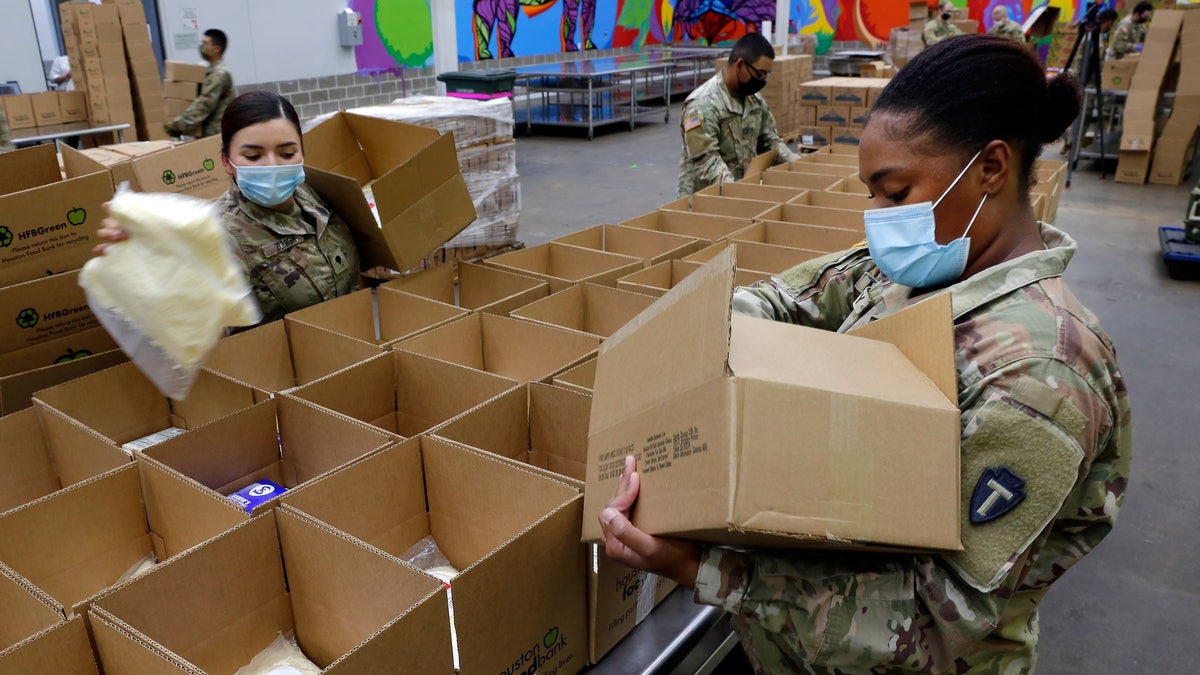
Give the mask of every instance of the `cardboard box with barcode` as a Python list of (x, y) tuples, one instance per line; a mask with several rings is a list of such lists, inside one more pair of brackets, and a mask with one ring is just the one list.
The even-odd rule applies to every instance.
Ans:
[(601, 338), (606, 338), (634, 318), (653, 301), (644, 295), (614, 288), (585, 283), (564, 290), (512, 312), (511, 317), (546, 325), (577, 331)]
[(399, 340), (411, 337), (466, 316), (469, 312), (465, 309), (387, 288), (380, 288), (377, 293), (365, 290), (323, 302), (289, 314), (286, 318), (289, 324), (303, 324), (345, 336), (374, 345), (385, 347)]
[(592, 358), (555, 376), (552, 380), (552, 385), (571, 391), (591, 396), (594, 380), (596, 359)]
[(666, 232), (691, 237), (698, 239), (706, 246), (716, 241), (723, 240), (752, 223), (752, 218), (739, 218), (691, 212), (673, 211), (655, 211), (618, 223), (622, 226)]
[(5, 607), (0, 617), (0, 674), (17, 675), (24, 673), (69, 673), (77, 675), (92, 675), (98, 671), (87, 633), (83, 616), (66, 621), (53, 600), (6, 569), (0, 566), (0, 607)]
[(484, 265), (547, 281), (551, 293), (560, 291), (576, 283), (587, 281), (603, 285), (614, 285), (616, 279), (644, 266), (642, 260), (628, 256), (553, 242), (549, 242), (484, 259)]
[(778, 275), (806, 261), (823, 256), (823, 251), (798, 248), (766, 243), (749, 241), (734, 242), (728, 241), (715, 244), (685, 258), (683, 262), (694, 263), (705, 263), (717, 256), (731, 246), (736, 246), (737, 252), (738, 270), (762, 273), (768, 275)]
[(660, 210), (667, 211), (689, 212), (741, 218), (752, 218), (773, 206), (774, 202), (768, 202), (721, 196), (703, 195), (692, 195), (677, 199), (661, 207)]
[(180, 144), (167, 140), (149, 141), (108, 145), (101, 148), (79, 151), (65, 146), (62, 151), (64, 166), (71, 172), (106, 170), (110, 172), (115, 186), (127, 181), (132, 190), (139, 192), (167, 192), (187, 195), (207, 200), (215, 200), (229, 190), (230, 180), (222, 169), (220, 157), (220, 137), (213, 136)]
[(113, 182), (103, 167), (81, 168), (67, 165), (65, 179), (60, 169), (54, 145), (50, 143), (0, 154), (0, 287), (40, 279), (48, 274), (77, 269), (92, 256), (91, 250), (98, 242), (96, 235), (102, 216), (101, 205), (113, 197)]
[(385, 432), (397, 441), (421, 434), (516, 386), (513, 380), (478, 370), (408, 352), (394, 351), (378, 356), (302, 386), (283, 395), (307, 401), (343, 417), (365, 423)]
[[(95, 596), (141, 566), (142, 562), (161, 562), (244, 521), (246, 515), (222, 501), (213, 500), (172, 477), (127, 464), (0, 515), (0, 561), (55, 601), (65, 617), (83, 614)], [(161, 518), (156, 509), (161, 504), (171, 505), (173, 517)]]
[[(555, 477), (582, 490), (586, 467), (588, 424), (591, 402), (589, 396), (543, 384), (532, 383), (499, 397), (438, 428), (436, 437), (490, 452), (549, 471)], [(587, 545), (586, 568), (579, 571), (588, 578), (589, 661), (595, 663), (638, 624), (676, 585), (669, 580), (608, 561), (602, 548)]]
[(593, 356), (601, 341), (599, 337), (557, 327), (488, 314), (475, 314), (392, 345), (394, 349), (421, 355), (504, 377), (518, 382), (537, 381), (547, 382), (556, 374)]
[(784, 171), (771, 171), (762, 173), (748, 174), (739, 182), (747, 184), (787, 188), (797, 190), (815, 190), (822, 191), (832, 189), (841, 183), (844, 179), (838, 176)]
[(275, 394), (315, 380), (384, 352), (379, 347), (316, 327), (290, 321), (285, 317), (284, 321), (275, 321), (226, 337), (219, 341), (206, 360), (205, 369), (252, 388), (256, 402), (266, 400)]
[(852, 230), (861, 233), (865, 233), (865, 224), (862, 211), (801, 204), (783, 204), (761, 215), (759, 220), (795, 223), (814, 225)]
[(251, 388), (208, 371), (201, 371), (186, 400), (172, 400), (164, 397), (133, 363), (126, 363), (35, 393), (34, 401), (42, 426), (51, 435), (64, 425), (89, 429), (118, 447), (170, 428), (192, 429), (253, 404), (254, 398)]
[(6, 468), (0, 476), (0, 512), (15, 508), (130, 462), (129, 457), (102, 438), (86, 430), (75, 428), (79, 433), (48, 435), (41, 427), (36, 410), (26, 409), (0, 418), (0, 464)]
[(650, 534), (679, 536), (726, 545), (876, 547), (933, 550), (959, 550), (959, 422), (950, 299), (945, 293), (845, 335), (730, 313), (735, 267), (734, 251), (726, 251), (692, 274), (645, 313), (636, 324), (607, 340), (598, 358), (589, 441), (583, 536), (592, 541), (602, 536), (596, 518), (616, 488), (626, 455), (636, 455), (642, 482), (633, 524)]
[[(408, 270), (419, 264), (423, 258), (471, 224), (476, 219), (476, 210), (459, 167), (453, 134), (440, 135), (438, 130), (341, 111), (304, 132), (306, 181), (350, 224), (364, 269), (380, 266), (393, 270)], [(371, 188), (379, 219), (374, 214), (362, 189)]]
[(456, 265), (440, 265), (409, 275), (403, 276), (386, 283), (380, 287), (433, 300), (451, 306), (459, 307), (472, 313), (476, 312), (505, 315), (513, 310), (549, 295), (549, 283), (543, 280), (471, 262), (461, 262)]
[(788, 202), (803, 194), (805, 190), (793, 188), (745, 183), (720, 183), (709, 186), (697, 192), (696, 196), (720, 196), (771, 202), (778, 204)]
[(325, 672), (453, 672), (445, 588), (438, 582), (293, 510), (283, 508), (252, 520), (201, 545), (161, 569), (157, 569), (101, 597), (88, 613), (101, 661), (108, 675), (179, 672), (232, 673), (245, 666), (282, 634), (294, 637), (305, 657)]
[(862, 232), (854, 230), (776, 221), (760, 221), (729, 241), (736, 243), (743, 242), (755, 242), (828, 253), (848, 249), (865, 241), (865, 236)]
[(646, 267), (663, 261), (682, 257), (701, 248), (702, 242), (696, 238), (659, 231), (610, 225), (598, 225), (562, 236), (552, 241), (564, 244), (640, 258)]
[(580, 531), (581, 499), (577, 486), (565, 484), (533, 469), (456, 444), (423, 436), (366, 458), (308, 486), (285, 495), (284, 503), (396, 557), (429, 535), (459, 574), (449, 582), (461, 673), (574, 673), (585, 667), (587, 647), (584, 584), (585, 551), (569, 539)]

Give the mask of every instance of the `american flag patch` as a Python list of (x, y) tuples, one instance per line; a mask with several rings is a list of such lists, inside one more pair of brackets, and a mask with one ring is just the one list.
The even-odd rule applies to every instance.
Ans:
[(684, 120), (683, 125), (684, 132), (690, 131), (701, 126), (702, 122), (700, 115), (693, 115)]

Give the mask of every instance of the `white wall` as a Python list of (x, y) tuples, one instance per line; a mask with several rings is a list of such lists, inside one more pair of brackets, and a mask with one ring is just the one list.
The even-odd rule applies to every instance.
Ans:
[(28, 0), (0, 0), (0, 81), (16, 80), (20, 83), (22, 91), (28, 93), (45, 91), (47, 87), (31, 9)]
[(57, 8), (52, 6), (51, 0), (28, 0), (30, 5), (36, 29), (40, 50), (40, 57), (44, 60), (51, 60), (61, 55), (57, 38), (56, 22), (52, 12), (57, 12)]
[[(200, 57), (196, 47), (204, 31), (211, 28), (221, 29), (227, 34), (230, 43), (226, 60), (233, 73), (235, 83), (242, 85), (352, 73), (357, 70), (353, 48), (339, 46), (335, 16), (348, 5), (345, 0), (179, 0), (159, 0), (160, 20), (167, 59), (200, 62)], [(196, 14), (199, 26), (196, 30), (185, 26), (184, 11)]]

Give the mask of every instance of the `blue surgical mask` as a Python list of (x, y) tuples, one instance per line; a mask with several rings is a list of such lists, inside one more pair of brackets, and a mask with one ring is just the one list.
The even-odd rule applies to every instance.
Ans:
[(236, 182), (240, 190), (250, 201), (265, 207), (274, 207), (290, 199), (297, 188), (305, 179), (303, 164), (277, 165), (236, 166)]
[(868, 210), (863, 213), (869, 250), (873, 259), (883, 273), (894, 282), (913, 288), (922, 288), (941, 285), (959, 278), (965, 270), (970, 249), (970, 238), (967, 236), (987, 198), (986, 192), (962, 236), (947, 244), (939, 244), (936, 239), (936, 223), (934, 209), (953, 188), (980, 155), (980, 149), (937, 201)]

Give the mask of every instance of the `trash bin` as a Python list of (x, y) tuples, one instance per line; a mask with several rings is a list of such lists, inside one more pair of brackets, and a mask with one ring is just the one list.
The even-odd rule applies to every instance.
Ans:
[(517, 71), (509, 69), (492, 69), (490, 70), (462, 71), (442, 73), (437, 75), (438, 81), (445, 83), (447, 88), (447, 95), (452, 97), (478, 99), (511, 98)]

